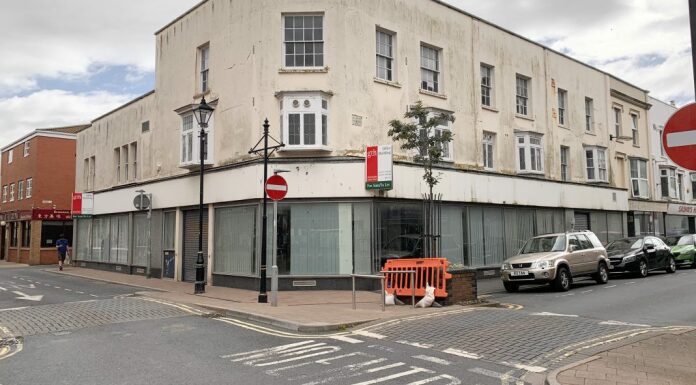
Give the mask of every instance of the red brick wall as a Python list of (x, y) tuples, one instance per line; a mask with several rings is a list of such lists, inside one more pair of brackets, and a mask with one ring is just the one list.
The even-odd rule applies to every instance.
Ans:
[[(32, 138), (30, 141), (30, 149), (29, 156), (24, 157), (23, 152), (24, 146), (24, 142), (20, 143), (13, 148), (13, 163), (8, 163), (9, 154), (10, 150), (7, 150), (2, 153), (2, 163), (0, 179), (0, 186), (4, 186), (8, 186), (8, 191), (7, 202), (3, 203), (0, 198), (0, 211), (28, 210), (31, 209), (34, 202), (34, 198), (18, 200), (18, 180), (25, 180), (25, 195), (26, 193), (26, 178), (34, 178), (34, 185), (36, 182), (35, 175), (36, 163), (38, 157), (36, 148), (37, 138)], [(9, 184), (15, 183), (15, 200), (10, 203), (9, 186)], [(0, 188), (0, 195), (2, 192), (1, 187)], [(31, 196), (36, 196), (33, 192)]]

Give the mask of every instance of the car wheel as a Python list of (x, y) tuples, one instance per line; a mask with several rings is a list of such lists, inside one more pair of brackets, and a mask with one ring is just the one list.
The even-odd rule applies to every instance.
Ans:
[(648, 268), (647, 261), (644, 259), (640, 259), (639, 263), (638, 276), (639, 278), (643, 278), (647, 277), (648, 273)]
[(519, 289), (519, 284), (510, 282), (503, 282), (504, 287), (507, 292), (512, 293), (517, 292)]
[(559, 268), (554, 282), (554, 286), (555, 290), (560, 291), (568, 291), (571, 286), (571, 281), (572, 281), (570, 273), (568, 269), (564, 267)]
[(671, 257), (670, 255), (669, 259), (668, 264), (665, 270), (666, 270), (667, 273), (674, 273), (676, 270), (677, 269), (676, 264), (674, 257)]
[(594, 278), (597, 284), (605, 284), (607, 283), (609, 278), (608, 273), (607, 267), (604, 263), (600, 263), (598, 267), (598, 271), (594, 274), (593, 278)]

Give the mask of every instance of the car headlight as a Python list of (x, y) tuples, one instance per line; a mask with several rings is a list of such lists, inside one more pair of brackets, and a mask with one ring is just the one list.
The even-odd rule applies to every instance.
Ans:
[(635, 255), (630, 255), (632, 256), (627, 256), (623, 258), (623, 262), (626, 263), (632, 262), (635, 261), (636, 257)]
[(501, 268), (501, 270), (511, 270), (511, 265), (508, 263), (504, 263)]
[(537, 261), (532, 264), (532, 268), (543, 269), (547, 269), (552, 267), (553, 266), (551, 262), (549, 261)]

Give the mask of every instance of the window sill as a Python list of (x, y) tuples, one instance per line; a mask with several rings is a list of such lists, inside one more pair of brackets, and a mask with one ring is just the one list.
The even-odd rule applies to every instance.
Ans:
[(566, 126), (568, 125), (563, 125), (559, 124), (558, 127), (561, 128), (565, 129), (570, 131), (570, 127)]
[[(192, 162), (180, 163), (178, 167), (190, 170), (195, 170), (199, 168), (200, 168), (200, 161), (196, 161)], [(209, 167), (213, 165), (215, 161), (207, 160), (209, 161), (204, 161), (204, 167)]]
[(530, 121), (535, 121), (535, 119), (534, 118), (527, 115), (524, 115), (518, 114), (516, 112), (515, 117), (518, 118)]
[(287, 68), (283, 67), (278, 70), (278, 73), (282, 74), (287, 73), (328, 73), (329, 68), (327, 67), (305, 67), (291, 68)]
[(633, 147), (636, 148), (640, 148), (640, 145), (635, 145), (634, 143)]
[(419, 89), (419, 93), (425, 95), (427, 95), (435, 97), (446, 100), (447, 98), (448, 97), (444, 94), (439, 93), (426, 90), (422, 89)]
[(211, 89), (209, 87), (206, 91), (197, 93), (193, 96), (194, 99), (203, 98), (201, 97), (207, 96), (211, 93)]
[(280, 152), (309, 152), (313, 151), (330, 152), (333, 150), (327, 146), (307, 146), (287, 145), (287, 144), (278, 150)]
[(500, 111), (498, 109), (491, 106), (483, 105), (481, 105), (482, 109), (497, 113)]
[(519, 175), (539, 176), (545, 176), (545, 174), (544, 172), (524, 170), (518, 170), (517, 173)]
[(609, 183), (608, 181), (596, 180), (588, 180), (585, 182), (589, 184), (604, 185), (609, 185)]
[(402, 86), (397, 82), (390, 81), (383, 79), (375, 77), (373, 78), (374, 82), (397, 88), (402, 88)]
[(597, 136), (595, 132), (591, 131), (585, 131), (584, 134), (593, 136)]

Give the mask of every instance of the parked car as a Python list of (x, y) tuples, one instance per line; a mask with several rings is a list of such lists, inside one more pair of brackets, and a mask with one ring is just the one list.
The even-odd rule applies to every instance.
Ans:
[(678, 266), (683, 265), (689, 266), (692, 268), (696, 268), (696, 235), (692, 234), (688, 235), (684, 235), (676, 237), (668, 237), (662, 238), (666, 244), (670, 247), (676, 263)]
[(502, 264), (501, 275), (505, 289), (509, 292), (516, 292), (520, 285), (531, 284), (550, 283), (557, 291), (566, 291), (570, 289), (575, 278), (582, 276), (590, 276), (599, 284), (605, 284), (608, 280), (609, 260), (605, 249), (595, 234), (589, 231), (575, 231), (563, 233), (552, 234), (535, 237), (527, 241), (520, 251), (518, 255), (508, 259)]
[(416, 258), (422, 258), (423, 254), (422, 245), (422, 237), (417, 234), (405, 234), (407, 235), (402, 235), (392, 238), (382, 249), (382, 254), (380, 260), (381, 266), (383, 267), (388, 259)]
[(676, 263), (669, 247), (660, 238), (653, 236), (646, 236), (642, 237), (632, 237), (619, 239), (611, 242), (606, 246), (607, 253), (611, 262), (610, 273), (627, 272), (634, 273), (641, 277), (646, 277), (651, 270), (658, 270), (663, 269), (668, 273), (674, 273), (676, 270)]

